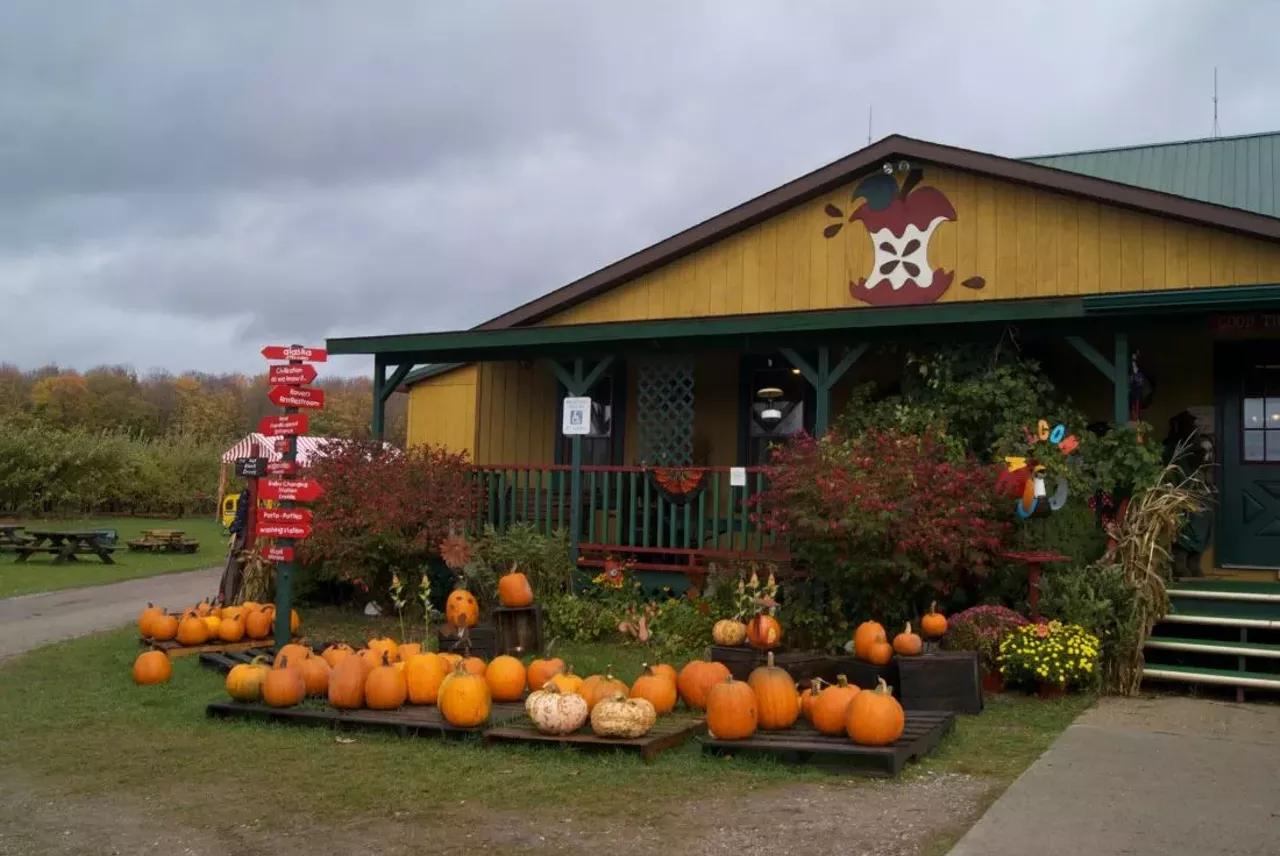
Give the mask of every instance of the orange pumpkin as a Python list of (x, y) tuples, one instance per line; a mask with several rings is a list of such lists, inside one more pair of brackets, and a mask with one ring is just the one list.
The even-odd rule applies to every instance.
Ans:
[(716, 683), (708, 692), (706, 707), (706, 722), (709, 735), (715, 739), (726, 740), (745, 739), (754, 733), (758, 725), (757, 699), (755, 694), (747, 683), (734, 680), (731, 676), (725, 681)]
[(241, 604), (242, 609), (247, 612), (252, 611), (258, 611), (262, 609), (262, 605), (258, 602), (246, 601)]
[(262, 610), (255, 610), (246, 614), (245, 621), (245, 633), (251, 639), (264, 639), (271, 635), (272, 625), (270, 614)]
[(399, 658), (398, 651), (398, 646), (396, 642), (388, 637), (369, 639), (365, 647), (376, 655), (376, 661), (375, 665), (381, 665), (383, 659), (382, 655), (386, 653), (388, 662), (393, 663)]
[(905, 726), (905, 716), (902, 706), (893, 696), (885, 681), (881, 678), (876, 689), (858, 693), (849, 705), (846, 716), (846, 733), (855, 743), (871, 746), (884, 746), (894, 743), (901, 735)]
[(485, 662), (481, 657), (470, 656), (463, 659), (460, 664), (467, 672), (480, 677), (485, 677), (487, 666)]
[(893, 649), (882, 633), (873, 643), (868, 651), (867, 661), (874, 665), (881, 666), (887, 665), (891, 661), (893, 654)]
[(202, 618), (210, 615), (213, 609), (212, 605), (207, 599), (198, 603), (193, 609), (195, 616)]
[(782, 637), (782, 629), (778, 621), (772, 616), (760, 612), (747, 623), (747, 641), (751, 647), (760, 650), (770, 650), (778, 646)]
[(328, 700), (330, 705), (339, 709), (357, 709), (363, 707), (365, 682), (369, 670), (362, 658), (355, 656), (347, 656), (336, 663), (331, 670), (328, 688)]
[(452, 671), (454, 667), (462, 661), (463, 657), (455, 652), (442, 652), (438, 655), (445, 659), (450, 667), (450, 671)]
[(403, 705), (407, 698), (407, 684), (403, 671), (391, 664), (385, 650), (382, 655), (383, 663), (371, 670), (366, 679), (364, 693), (366, 707), (375, 710), (393, 710)]
[(263, 656), (257, 656), (249, 663), (241, 663), (231, 668), (225, 682), (225, 687), (230, 697), (235, 700), (245, 702), (255, 702), (261, 700), (262, 686), (270, 670)]
[(355, 653), (365, 664), (368, 671), (381, 665), (382, 661), (381, 653), (368, 648), (362, 648)]
[(845, 733), (847, 712), (850, 704), (860, 691), (858, 687), (847, 683), (847, 676), (839, 675), (837, 684), (828, 686), (820, 692), (811, 709), (811, 723), (820, 733), (833, 736)]
[(678, 681), (678, 672), (671, 664), (659, 663), (651, 667), (656, 674), (667, 676), (674, 686)]
[(264, 703), (274, 707), (289, 707), (298, 704), (306, 696), (306, 684), (299, 664), (292, 666), (286, 657), (274, 668), (269, 671), (262, 685), (262, 695)]
[(800, 708), (793, 678), (783, 669), (775, 665), (773, 653), (767, 654), (767, 663), (753, 670), (748, 678), (747, 684), (755, 694), (759, 728), (766, 730), (779, 730), (791, 727), (799, 716)]
[(493, 659), (488, 665), (484, 674), (493, 701), (502, 702), (516, 702), (523, 696), (526, 685), (526, 669), (522, 662), (513, 656), (501, 655)]
[(151, 638), (157, 641), (166, 641), (173, 640), (177, 635), (180, 624), (178, 618), (172, 615), (165, 614), (152, 620), (150, 624)]
[(144, 638), (149, 638), (153, 635), (151, 628), (152, 623), (157, 619), (162, 618), (165, 614), (164, 610), (149, 603), (147, 606), (140, 614), (137, 623), (139, 635)]
[(211, 613), (201, 619), (205, 623), (207, 630), (207, 639), (215, 639), (219, 638), (218, 633), (222, 619), (217, 615)]
[(559, 658), (552, 659), (535, 659), (529, 665), (527, 672), (527, 684), (530, 691), (541, 690), (550, 679), (565, 670), (565, 662)]
[(879, 636), (885, 636), (886, 632), (883, 626), (877, 622), (871, 621), (862, 622), (856, 629), (853, 640), (854, 644), (854, 654), (858, 659), (867, 660), (871, 646)]
[(243, 606), (224, 606), (221, 611), (220, 616), (223, 620), (234, 619), (243, 619), (245, 610)]
[(438, 704), (441, 714), (446, 721), (457, 727), (477, 727), (489, 719), (492, 701), (487, 682), (483, 678), (468, 672), (459, 664), (442, 684), (440, 690)]
[(726, 680), (731, 676), (729, 669), (722, 663), (714, 661), (693, 660), (686, 664), (678, 674), (677, 687), (680, 697), (689, 708), (706, 710), (707, 696), (713, 686)]
[(931, 638), (937, 638), (942, 636), (946, 633), (948, 626), (947, 618), (936, 610), (936, 602), (932, 602), (929, 611), (922, 618), (920, 624), (924, 636)]
[(307, 656), (302, 659), (300, 666), (306, 690), (306, 696), (322, 697), (327, 695), (328, 685), (331, 673), (331, 668), (323, 658), (308, 651)]
[(674, 709), (678, 696), (675, 682), (665, 672), (659, 673), (652, 667), (646, 665), (642, 674), (631, 687), (630, 698), (643, 698), (652, 704), (657, 714), (661, 715), (669, 713)]
[(346, 643), (341, 642), (328, 645), (322, 652), (321, 656), (329, 665), (331, 669), (336, 667), (340, 661), (353, 654), (354, 650)]
[(168, 682), (172, 675), (172, 664), (169, 658), (163, 651), (151, 650), (142, 653), (136, 658), (132, 667), (132, 676), (135, 683), (141, 685), (153, 685)]
[(294, 643), (290, 643), (280, 647), (273, 661), (273, 668), (279, 668), (283, 660), (287, 658), (296, 665), (300, 666), (303, 660), (312, 653), (310, 648), (305, 645)]
[(534, 598), (532, 590), (526, 575), (516, 571), (513, 565), (512, 571), (502, 576), (498, 583), (498, 595), (501, 606), (509, 608), (519, 608), (531, 606)]
[(411, 657), (405, 665), (404, 671), (407, 687), (408, 699), (411, 704), (433, 704), (437, 702), (440, 685), (449, 672), (449, 663), (441, 656), (427, 651)]
[(232, 643), (238, 642), (242, 640), (245, 634), (244, 621), (237, 615), (235, 616), (221, 619), (218, 628), (218, 639), (223, 642)]
[(605, 674), (592, 676), (585, 681), (579, 693), (587, 700), (589, 712), (601, 702), (613, 698), (615, 694), (621, 693), (625, 699), (631, 690), (626, 683), (618, 679), (610, 671)]
[(179, 625), (176, 637), (180, 645), (187, 646), (197, 646), (206, 643), (209, 637), (209, 629), (201, 618), (195, 615), (190, 615), (182, 620)]
[(397, 659), (402, 662), (406, 662), (415, 656), (421, 653), (421, 644), (417, 643), (402, 643), (398, 646)]
[(301, 624), (301, 620), (297, 611), (291, 609), (290, 614), (290, 630), (291, 634), (295, 634), (300, 630)]
[(455, 589), (449, 596), (446, 602), (446, 620), (455, 627), (475, 627), (479, 620), (479, 605), (474, 595), (464, 589)]
[(911, 625), (908, 621), (903, 631), (895, 636), (892, 643), (893, 651), (902, 656), (915, 656), (921, 653), (923, 645), (920, 636), (912, 632)]
[(563, 694), (574, 693), (581, 695), (581, 690), (584, 683), (584, 679), (573, 673), (571, 665), (562, 672), (559, 672), (551, 678), (549, 682), (555, 685), (558, 691)]
[(822, 689), (822, 678), (813, 678), (810, 682), (810, 686), (801, 693), (800, 705), (801, 709), (801, 715), (806, 721), (811, 723), (812, 711), (813, 704), (816, 703), (817, 698)]

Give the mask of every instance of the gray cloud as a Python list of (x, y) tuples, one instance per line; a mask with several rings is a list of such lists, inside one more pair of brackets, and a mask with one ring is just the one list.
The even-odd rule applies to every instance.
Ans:
[[(1280, 8), (1261, 3), (1087, 2), (1074, 4), (827, 2), (466, 3), (303, 1), (193, 3), (8, 0), (0, 9), (0, 358), (21, 364), (127, 362), (141, 369), (254, 370), (264, 341), (467, 327), (866, 144), (867, 106), (874, 104), (875, 137), (895, 132), (1012, 155), (1203, 136), (1209, 131), (1212, 68), (1220, 65), (1223, 133), (1269, 130), (1280, 124), (1274, 85), (1280, 65), (1262, 36), (1280, 24)], [(330, 369), (366, 371), (363, 361), (343, 361)]]

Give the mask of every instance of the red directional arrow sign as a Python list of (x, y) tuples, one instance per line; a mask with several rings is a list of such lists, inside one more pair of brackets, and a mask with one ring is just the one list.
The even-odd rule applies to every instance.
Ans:
[(294, 562), (294, 548), (288, 547), (266, 546), (260, 551), (263, 558), (269, 561), (282, 562)]
[(261, 352), (262, 356), (269, 360), (297, 360), (311, 362), (327, 362), (327, 351), (322, 348), (317, 348), (286, 346), (265, 346)]
[(298, 539), (309, 537), (312, 533), (311, 525), (285, 523), (273, 524), (259, 524), (257, 531), (258, 535), (264, 537), (278, 537)]
[(262, 481), (260, 494), (263, 499), (275, 501), (293, 501), (308, 502), (315, 501), (323, 494), (323, 490), (316, 480), (308, 478), (292, 480), (274, 479), (269, 478)]
[(316, 380), (318, 375), (316, 369), (311, 364), (303, 364), (299, 365), (273, 365), (269, 367), (268, 376), (268, 383), (275, 385), (301, 385), (311, 383)]
[(323, 390), (303, 387), (295, 387), (278, 385), (272, 387), (267, 394), (270, 401), (278, 406), (319, 409), (324, 407), (325, 394)]
[(291, 461), (273, 461), (266, 464), (266, 473), (269, 475), (291, 475), (297, 473), (299, 469), (298, 463)]
[(275, 508), (273, 509), (262, 509), (259, 513), (259, 520), (264, 523), (292, 524), (309, 525), (313, 522), (313, 512), (308, 509), (287, 509)]
[[(307, 433), (309, 427), (307, 414), (300, 413), (265, 417), (258, 422), (258, 432), (268, 436), (297, 436)], [(287, 387), (277, 387), (287, 389)]]
[(278, 454), (287, 454), (290, 450), (290, 440), (287, 438), (277, 438), (274, 442), (274, 451)]

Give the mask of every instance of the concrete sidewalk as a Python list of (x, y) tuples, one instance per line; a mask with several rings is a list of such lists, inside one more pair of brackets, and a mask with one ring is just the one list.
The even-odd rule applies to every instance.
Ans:
[(222, 571), (221, 567), (136, 579), (105, 585), (0, 599), (0, 660), (49, 643), (112, 628), (134, 621), (148, 602), (175, 608), (196, 603), (202, 599), (215, 596)]
[(1082, 856), (1207, 856), (1260, 856), (1280, 853), (1280, 789), (1276, 773), (1280, 758), (1280, 705), (1236, 704), (1176, 697), (1150, 697), (1130, 699), (1106, 699), (1074, 723), (1000, 798), (950, 852), (950, 856)]

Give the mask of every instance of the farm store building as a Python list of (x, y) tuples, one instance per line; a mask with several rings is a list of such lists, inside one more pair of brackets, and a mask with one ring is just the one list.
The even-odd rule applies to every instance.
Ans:
[[(875, 344), (997, 339), (1011, 329), (1077, 404), (1099, 421), (1122, 422), (1131, 417), (1131, 366), (1158, 382), (1141, 415), (1161, 438), (1171, 416), (1188, 409), (1214, 438), (1220, 504), (1207, 570), (1252, 581), (1275, 580), (1280, 561), (1280, 133), (1031, 158), (1018, 160), (893, 135), (470, 330), (329, 340), (334, 354), (371, 354), (375, 362), (375, 431), (381, 430), (383, 404), (393, 392), (408, 391), (408, 440), (470, 451), (488, 503), (479, 516), (501, 527), (525, 519), (545, 528), (576, 523), (585, 558), (598, 560), (606, 550), (629, 554), (650, 571), (700, 565), (714, 556), (771, 552), (744, 504), (756, 488), (767, 444), (798, 431), (823, 432), (860, 383), (897, 374)], [(560, 430), (569, 410), (587, 433), (575, 441)], [(590, 409), (563, 408), (565, 398), (590, 398)], [(580, 457), (580, 485), (572, 478), (575, 451)]]

